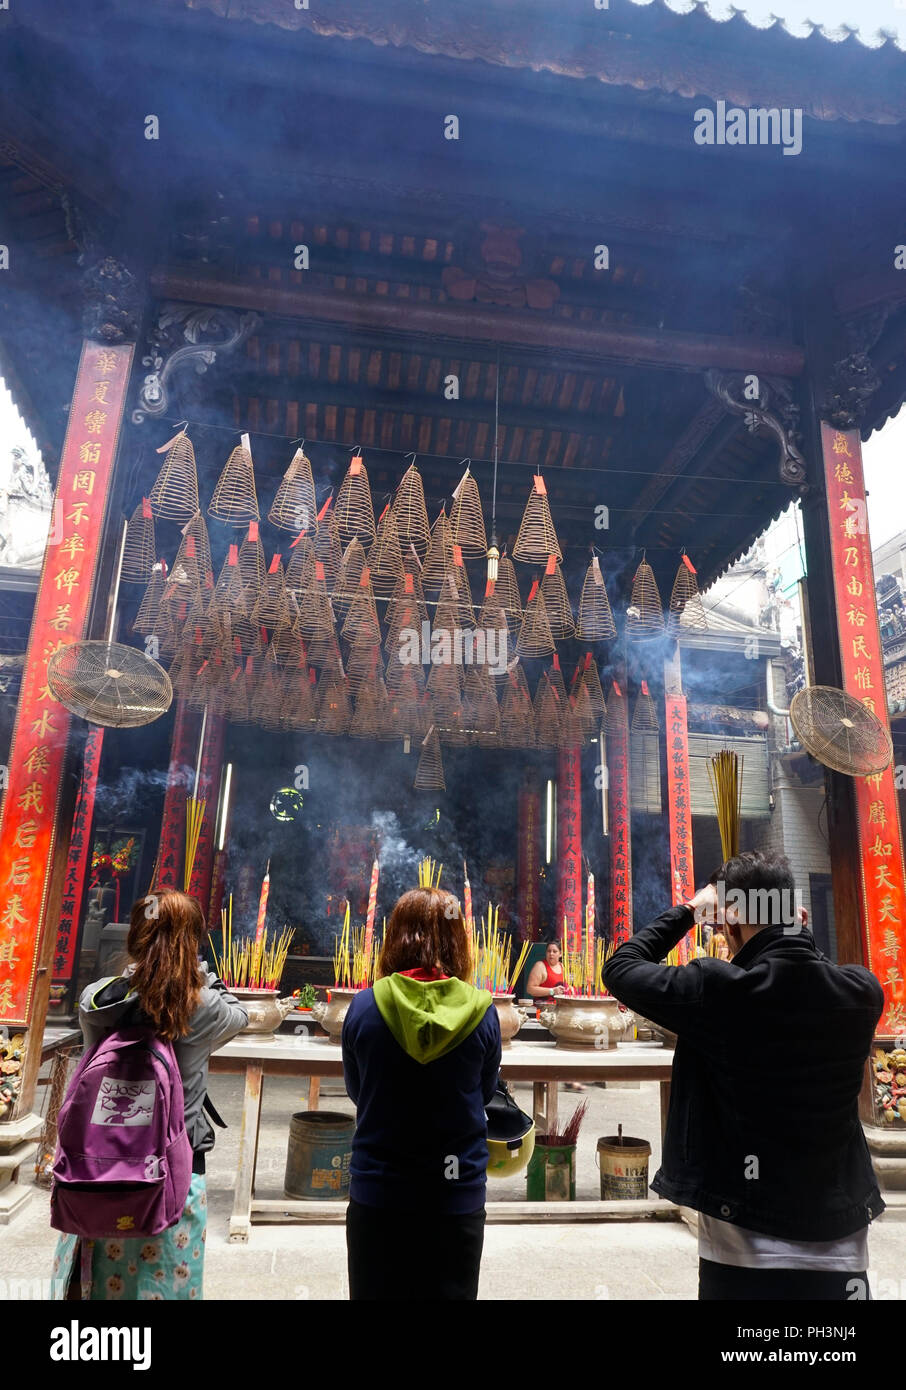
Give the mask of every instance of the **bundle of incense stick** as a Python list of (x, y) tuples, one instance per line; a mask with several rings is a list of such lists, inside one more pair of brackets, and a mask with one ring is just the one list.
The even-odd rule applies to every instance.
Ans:
[(596, 997), (609, 997), (609, 991), (604, 987), (603, 970), (616, 948), (615, 943), (596, 938), (594, 942), (593, 961), (584, 943), (579, 950), (569, 951), (566, 924), (564, 920), (564, 936), (561, 945), (561, 961), (565, 994), (573, 996)]
[(206, 807), (206, 801), (193, 795), (187, 798), (186, 809), (187, 826), (186, 830), (184, 891), (188, 893), (190, 884)]
[(423, 888), (439, 888), (443, 865), (429, 857), (425, 857), (418, 865), (418, 887)]
[(499, 927), (499, 906), (493, 908), (489, 905), (473, 941), (472, 956), (473, 965), (472, 982), (477, 988), (487, 990), (493, 994), (506, 994), (511, 992), (522, 971), (531, 945), (530, 941), (525, 941), (515, 963), (511, 969), (512, 938)]
[(735, 752), (725, 749), (713, 756), (708, 764), (708, 773), (717, 814), (723, 855), (725, 861), (737, 855), (739, 851), (739, 833), (741, 812), (742, 768), (743, 760)]
[(227, 907), (221, 910), (222, 932), (222, 950), (220, 957), (212, 943), (212, 949), (219, 976), (227, 987), (233, 989), (279, 989), (294, 930), (285, 926), (279, 936), (269, 935), (266, 930), (259, 941), (249, 937), (234, 939), (232, 927), (232, 894)]
[(571, 1146), (577, 1143), (580, 1128), (588, 1107), (588, 1101), (584, 1100), (576, 1109), (562, 1131), (559, 1130), (557, 1121), (542, 1139), (546, 1146)]
[(335, 940), (333, 955), (334, 967), (334, 988), (359, 990), (367, 988), (374, 982), (377, 962), (382, 943), (372, 939), (366, 942), (366, 927), (355, 928), (351, 926), (350, 908), (347, 901), (342, 932)]

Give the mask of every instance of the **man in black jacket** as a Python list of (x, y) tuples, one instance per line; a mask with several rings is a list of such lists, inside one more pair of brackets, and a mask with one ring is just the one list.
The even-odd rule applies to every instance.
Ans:
[[(623, 1004), (678, 1035), (662, 1164), (651, 1185), (662, 1196), (699, 1211), (700, 1299), (867, 1299), (867, 1226), (884, 1209), (858, 1116), (858, 1098), (875, 1029), (883, 1007), (883, 990), (874, 975), (860, 965), (836, 966), (820, 952), (794, 905), (794, 884), (788, 862), (780, 856), (749, 852), (731, 858), (689, 903), (671, 908), (617, 949), (603, 972), (606, 986)], [(733, 959), (700, 958), (680, 968), (659, 964), (697, 918), (720, 922)]]

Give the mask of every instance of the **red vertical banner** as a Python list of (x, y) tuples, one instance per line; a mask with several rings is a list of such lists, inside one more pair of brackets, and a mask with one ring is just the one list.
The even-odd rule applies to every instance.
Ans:
[(223, 904), (225, 885), (226, 861), (226, 849), (215, 851), (211, 883), (208, 913), (208, 932), (221, 929), (221, 911)]
[[(832, 567), (844, 689), (884, 721), (888, 722), (886, 687), (878, 621), (859, 432), (841, 431), (822, 421), (822, 449), (829, 517)], [(881, 1035), (898, 1035), (906, 1026), (906, 958), (903, 951), (906, 922), (906, 884), (893, 764), (883, 772), (854, 778), (863, 906), (862, 926), (864, 959), (884, 987), (885, 1007), (878, 1030)]]
[(64, 984), (72, 978), (81, 907), (86, 877), (92, 854), (91, 833), (98, 778), (104, 735), (104, 728), (95, 726), (91, 728), (86, 740), (78, 798), (74, 815), (55, 953), (52, 968), (54, 982)]
[(0, 1022), (29, 1025), (35, 983), (45, 929), (50, 877), (57, 847), (58, 815), (70, 715), (52, 696), (47, 681), (47, 664), (57, 649), (86, 636), (107, 500), (132, 358), (132, 345), (105, 346), (84, 342), (72, 400), (55, 495), (53, 531), (47, 545), (37, 593), (10, 756), (8, 784), (0, 818)]
[(517, 827), (517, 896), (516, 913), (519, 926), (519, 937), (524, 940), (537, 941), (540, 937), (540, 793), (536, 784), (526, 782), (521, 786), (518, 796)]
[(223, 716), (209, 713), (206, 725), (197, 796), (206, 803), (188, 892), (200, 902), (205, 917), (208, 912), (213, 866), (218, 793), (221, 783), (226, 722)]
[(578, 950), (581, 943), (583, 923), (582, 890), (581, 802), (581, 771), (580, 750), (578, 745), (560, 749), (558, 761), (557, 797), (558, 875), (557, 882), (556, 935), (565, 935), (569, 951)]
[(177, 700), (171, 744), (171, 750), (161, 826), (161, 832), (153, 886), (158, 889), (181, 889), (184, 881), (184, 861), (183, 852), (186, 822), (186, 801), (192, 790), (196, 755), (195, 740), (197, 736), (196, 719), (189, 710), (185, 700), (181, 698)]
[[(666, 712), (667, 774), (672, 903), (676, 905), (688, 901), (695, 893), (691, 815), (691, 802), (686, 699), (684, 695), (667, 693), (665, 697)], [(688, 933), (680, 944), (680, 959), (685, 963), (691, 956), (691, 938)]]
[(630, 803), (630, 774), (629, 729), (626, 700), (618, 684), (613, 682), (606, 709), (605, 724), (607, 759), (611, 862), (611, 940), (616, 946), (629, 939), (633, 931)]

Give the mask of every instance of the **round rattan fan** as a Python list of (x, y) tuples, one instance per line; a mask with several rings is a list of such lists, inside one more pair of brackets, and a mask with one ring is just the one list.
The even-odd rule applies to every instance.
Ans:
[(789, 713), (795, 733), (806, 750), (820, 762), (836, 771), (852, 776), (865, 776), (885, 770), (892, 760), (893, 752), (890, 734), (882, 721), (856, 698), (835, 687), (811, 686), (800, 690), (792, 700)]
[(117, 728), (136, 727), (151, 723), (167, 711), (173, 699), (172, 685), (166, 671), (150, 657), (130, 646), (106, 641), (77, 641), (60, 649), (48, 662), (47, 681), (53, 696), (70, 712), (94, 724)]

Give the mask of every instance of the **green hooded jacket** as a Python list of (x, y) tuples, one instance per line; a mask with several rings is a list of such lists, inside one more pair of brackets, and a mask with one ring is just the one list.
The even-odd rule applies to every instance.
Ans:
[(493, 1002), (491, 994), (455, 978), (433, 981), (420, 981), (401, 974), (395, 974), (376, 980), (373, 988), (374, 998), (380, 1013), (396, 1041), (410, 1057), (423, 1065), (450, 1053), (474, 1031)]

